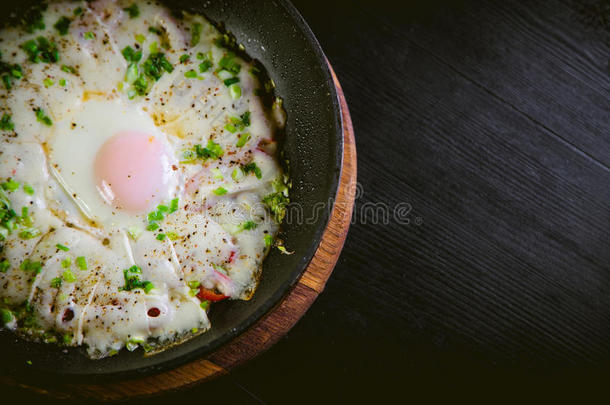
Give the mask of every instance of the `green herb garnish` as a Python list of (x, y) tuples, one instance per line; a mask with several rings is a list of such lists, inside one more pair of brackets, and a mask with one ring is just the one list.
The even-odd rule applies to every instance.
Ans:
[(128, 12), (131, 20), (132, 19), (137, 18), (140, 14), (140, 12), (137, 4), (133, 3), (128, 7), (123, 9), (123, 10)]
[[(62, 277), (64, 281), (71, 283), (76, 281), (76, 277), (74, 275), (71, 270), (67, 269), (62, 273)], [(62, 264), (63, 266), (63, 263)]]
[(229, 93), (231, 97), (231, 98), (235, 100), (240, 98), (242, 94), (241, 88), (238, 84), (234, 84), (229, 87)]
[(54, 63), (59, 61), (59, 52), (55, 43), (41, 36), (36, 38), (36, 40), (30, 40), (22, 44), (22, 48), (28, 55), (30, 61), (34, 63), (44, 62), (45, 63)]
[(263, 203), (266, 204), (270, 211), (274, 216), (277, 223), (281, 223), (284, 218), (286, 214), (286, 206), (289, 202), (289, 199), (281, 192), (278, 192), (267, 195), (263, 200)]
[(58, 243), (57, 245), (56, 243), (56, 248), (63, 251), (67, 251), (66, 252), (70, 250), (69, 248), (63, 245)]
[(80, 256), (76, 258), (76, 264), (80, 270), (87, 270), (87, 264), (86, 259), (84, 256)]
[(143, 64), (142, 66), (145, 74), (149, 77), (154, 78), (157, 82), (163, 74), (163, 71), (170, 73), (173, 71), (173, 67), (170, 62), (166, 59), (164, 54), (157, 52), (158, 53), (151, 54)]
[(12, 116), (8, 114), (4, 113), (1, 119), (0, 120), (0, 130), (5, 130), (10, 131), (14, 130), (14, 124), (12, 121)]
[(19, 237), (23, 239), (31, 239), (37, 237), (41, 235), (41, 232), (37, 229), (33, 228), (29, 228), (23, 230), (19, 232)]
[(242, 166), (242, 168), (243, 172), (247, 174), (251, 172), (254, 173), (257, 178), (260, 179), (262, 178), (262, 173), (259, 167), (253, 162), (247, 164)]
[(0, 185), (5, 190), (11, 192), (12, 192), (18, 189), (20, 185), (21, 184), (11, 179), (10, 179)]
[(44, 110), (40, 108), (37, 108), (33, 111), (35, 111), (37, 119), (37, 121), (47, 126), (52, 126), (53, 122), (52, 121), (46, 114)]
[(40, 273), (41, 269), (42, 269), (42, 265), (40, 261), (33, 262), (28, 259), (25, 260), (25, 261), (21, 263), (20, 268), (21, 270), (29, 272), (36, 274)]
[(216, 195), (220, 196), (226, 194), (228, 192), (223, 186), (219, 187), (213, 191), (215, 195)]
[(273, 236), (269, 234), (265, 234), (264, 238), (264, 242), (266, 247), (270, 247), (272, 245), (273, 241)]
[(240, 228), (243, 230), (252, 230), (256, 228), (257, 228), (258, 224), (256, 222), (252, 221), (247, 221), (242, 224), (241, 224)]
[(202, 29), (202, 24), (198, 23), (194, 23), (191, 28), (191, 46), (193, 47), (197, 45), (200, 41)]
[(251, 138), (251, 134), (249, 133), (243, 133), (238, 136), (238, 141), (236, 144), (237, 147), (243, 147)]
[(141, 276), (142, 272), (140, 266), (135, 265), (125, 270), (124, 271), (125, 286), (119, 289), (125, 291), (130, 291), (134, 289), (141, 288), (147, 293), (151, 291), (155, 287), (152, 283), (148, 281), (142, 281)]
[(68, 73), (74, 74), (76, 73), (76, 69), (70, 66), (66, 65), (62, 65), (61, 68), (62, 71)]
[(51, 281), (50, 286), (53, 288), (60, 288), (62, 284), (62, 278), (58, 277), (51, 279)]
[(71, 19), (68, 18), (64, 16), (63, 16), (54, 24), (54, 28), (57, 29), (60, 35), (65, 35), (68, 33), (70, 24), (71, 24)]
[(240, 81), (239, 78), (235, 77), (227, 79), (222, 82), (228, 87), (234, 84), (239, 82)]
[(10, 262), (7, 260), (9, 259), (2, 259), (4, 260), (0, 261), (0, 273), (6, 273), (10, 267)]
[(122, 51), (122, 55), (124, 56), (125, 60), (131, 63), (136, 63), (140, 61), (142, 56), (142, 51), (136, 51), (130, 46), (126, 46)]
[(35, 191), (34, 190), (32, 186), (26, 183), (23, 184), (23, 189), (25, 193), (29, 195), (33, 195)]

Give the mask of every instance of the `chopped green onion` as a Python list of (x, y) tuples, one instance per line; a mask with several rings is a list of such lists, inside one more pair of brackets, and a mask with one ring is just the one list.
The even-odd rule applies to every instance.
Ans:
[(72, 270), (66, 269), (62, 274), (63, 280), (70, 283), (76, 281), (76, 277), (74, 275), (71, 271)]
[(46, 88), (47, 86), (47, 88), (53, 85), (54, 85), (55, 82), (51, 79), (50, 78), (46, 78), (43, 83)]
[(239, 78), (235, 77), (234, 77), (224, 80), (224, 85), (228, 87), (234, 84), (239, 82)]
[(153, 288), (154, 290), (154, 284), (149, 281), (144, 281), (142, 284), (144, 291), (148, 294)]
[(188, 284), (189, 288), (194, 289), (198, 288), (200, 286), (200, 282), (195, 280), (191, 280), (193, 281), (189, 281)]
[(52, 126), (53, 123), (51, 119), (47, 116), (44, 110), (40, 108), (37, 108), (34, 110), (37, 118), (37, 121), (47, 126)]
[(191, 46), (193, 47), (197, 45), (200, 41), (201, 34), (202, 30), (202, 25), (199, 23), (194, 23), (191, 28)]
[(11, 179), (9, 179), (9, 180), (1, 184), (2, 189), (12, 192), (18, 189), (20, 185), (21, 184)]
[(71, 259), (70, 257), (66, 257), (61, 261), (61, 265), (63, 268), (67, 268), (70, 267), (71, 263)]
[(56, 243), (56, 248), (63, 251), (67, 251), (66, 252), (70, 250), (69, 248), (63, 245), (58, 243), (57, 245)]
[(143, 70), (146, 75), (156, 81), (158, 81), (163, 74), (163, 70), (168, 73), (172, 73), (174, 69), (170, 62), (166, 59), (164, 54), (159, 52), (152, 52), (142, 66)]
[(175, 198), (171, 200), (170, 204), (169, 213), (173, 213), (177, 211), (179, 207), (179, 198)]
[(161, 35), (163, 34), (163, 31), (159, 28), (152, 26), (148, 28), (148, 31), (155, 34), (160, 36)]
[(214, 193), (215, 194), (219, 196), (226, 194), (228, 191), (223, 187), (219, 187), (213, 191)]
[(137, 18), (140, 14), (140, 12), (137, 4), (133, 3), (128, 7), (123, 9), (123, 10), (128, 12), (131, 20), (132, 19)]
[(84, 39), (89, 40), (91, 40), (95, 38), (95, 34), (94, 33), (89, 31), (89, 32), (84, 33)]
[(242, 169), (246, 174), (251, 172), (254, 173), (257, 178), (260, 179), (262, 178), (262, 173), (259, 167), (253, 162), (247, 164), (242, 166)]
[(60, 35), (66, 35), (68, 32), (71, 21), (70, 19), (64, 16), (63, 16), (54, 24), (54, 28), (57, 29)]
[(62, 278), (58, 277), (51, 279), (51, 281), (50, 286), (53, 288), (60, 288), (62, 284)]
[(136, 63), (131, 63), (128, 68), (125, 77), (125, 81), (129, 83), (133, 83), (138, 79), (139, 75), (139, 73), (138, 68)]
[(19, 232), (19, 237), (23, 239), (31, 239), (40, 236), (41, 234), (40, 230), (33, 228), (28, 228), (30, 229), (21, 230), (23, 231)]
[(25, 261), (21, 263), (20, 268), (20, 270), (34, 272), (32, 273), (37, 274), (41, 272), (42, 266), (41, 262), (33, 262), (28, 259), (25, 260)]
[(87, 264), (86, 259), (84, 256), (80, 256), (76, 258), (76, 264), (79, 268), (81, 270), (87, 270)]
[(209, 309), (210, 305), (210, 301), (205, 300), (200, 303), (200, 307), (204, 310), (207, 311)]
[(29, 195), (33, 195), (35, 191), (33, 187), (30, 185), (26, 183), (23, 184), (23, 189), (25, 193)]
[(238, 74), (239, 73), (241, 69), (241, 65), (234, 60), (234, 56), (233, 53), (227, 53), (219, 62), (219, 66), (224, 69), (234, 74)]
[(159, 225), (157, 223), (153, 222), (151, 224), (150, 222), (146, 229), (149, 231), (153, 231), (159, 228)]
[(269, 234), (265, 234), (264, 238), (264, 242), (266, 247), (270, 247), (272, 245), (273, 241), (273, 236)]
[(65, 87), (66, 85), (66, 80), (62, 78), (62, 79), (59, 80), (59, 82), (60, 86)]
[(10, 310), (3, 308), (1, 309), (0, 310), (0, 317), (2, 321), (2, 324), (5, 325), (10, 323), (14, 320), (14, 316)]
[(36, 38), (36, 40), (30, 40), (24, 43), (21, 47), (28, 55), (30, 61), (34, 63), (44, 62), (47, 63), (56, 63), (59, 59), (59, 52), (56, 44), (41, 36)]
[(10, 131), (14, 130), (14, 124), (12, 121), (12, 116), (8, 114), (4, 113), (1, 119), (0, 120), (0, 130), (5, 130)]
[(181, 63), (185, 63), (190, 59), (190, 55), (188, 54), (183, 54), (179, 59), (179, 60)]
[(127, 61), (131, 63), (136, 63), (140, 61), (142, 56), (142, 51), (136, 51), (130, 46), (126, 46), (121, 52), (125, 59)]
[(246, 230), (252, 230), (256, 228), (257, 228), (258, 224), (253, 221), (247, 221), (241, 225), (241, 229)]
[(238, 141), (236, 145), (238, 147), (243, 147), (251, 138), (251, 137), (250, 133), (243, 133), (239, 135)]
[(156, 236), (157, 241), (158, 240), (161, 241), (165, 240), (166, 236), (166, 234), (162, 233), (161, 233)]
[(294, 254), (294, 252), (290, 252), (282, 245), (276, 245), (277, 249), (280, 250), (281, 253), (288, 255)]
[(237, 130), (237, 128), (231, 124), (227, 123), (224, 128), (228, 131), (232, 133), (235, 133)]
[(4, 260), (0, 261), (0, 273), (6, 273), (10, 267), (10, 262), (7, 260), (9, 259), (2, 259)]
[(188, 78), (196, 78), (197, 76), (197, 74), (195, 70), (190, 70), (186, 72), (185, 72), (184, 76)]
[(62, 65), (61, 70), (64, 72), (74, 74), (76, 73), (76, 69), (70, 66), (66, 65)]
[(204, 73), (208, 71), (213, 65), (211, 61), (207, 60), (199, 64), (199, 67), (200, 73)]
[(244, 174), (241, 168), (237, 167), (232, 172), (231, 176), (233, 180), (237, 182), (241, 180), (244, 176)]
[(144, 35), (140, 34), (136, 34), (134, 37), (137, 42), (141, 44), (143, 44), (145, 42), (146, 38)]
[(231, 97), (236, 100), (240, 98), (242, 94), (241, 88), (239, 85), (235, 84), (234, 84), (229, 87), (229, 92)]

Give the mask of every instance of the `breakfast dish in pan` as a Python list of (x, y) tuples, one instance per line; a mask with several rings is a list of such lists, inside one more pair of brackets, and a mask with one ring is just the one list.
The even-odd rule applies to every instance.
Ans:
[(273, 244), (288, 203), (289, 182), (280, 163), (277, 141), (286, 121), (281, 99), (273, 97), (273, 81), (266, 78), (262, 66), (250, 59), (229, 34), (223, 33), (202, 16), (183, 13), (176, 15), (154, 1), (56, 1), (37, 6), (0, 31), (0, 135), (3, 141), (0, 150), (0, 299), (1, 325), (26, 339), (70, 346), (84, 346), (92, 359), (110, 356), (125, 348), (154, 352), (210, 329), (207, 313), (214, 302), (226, 299), (249, 300), (255, 292), (265, 256)]

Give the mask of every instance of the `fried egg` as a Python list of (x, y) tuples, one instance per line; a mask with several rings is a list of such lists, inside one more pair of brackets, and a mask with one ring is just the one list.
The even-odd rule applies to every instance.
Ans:
[(261, 275), (262, 262), (274, 242), (288, 202), (289, 181), (283, 173), (277, 154), (276, 137), (285, 121), (280, 99), (273, 97), (273, 85), (228, 34), (222, 34), (202, 16), (185, 13), (178, 18), (156, 2), (99, 0), (91, 1), (57, 1), (28, 11), (22, 23), (0, 29), (0, 135), (3, 141), (0, 150), (0, 309), (3, 326), (28, 339), (85, 348), (91, 358), (104, 358), (125, 349), (154, 352), (210, 329), (207, 313), (214, 302), (226, 299), (250, 299)]

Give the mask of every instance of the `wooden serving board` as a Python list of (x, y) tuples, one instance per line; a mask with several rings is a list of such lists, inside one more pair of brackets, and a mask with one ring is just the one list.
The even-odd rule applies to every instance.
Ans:
[(232, 369), (262, 353), (274, 344), (289, 331), (304, 314), (323, 290), (334, 268), (344, 244), (352, 216), (357, 180), (357, 164), (354, 134), (350, 115), (343, 92), (335, 74), (331, 67), (332, 75), (340, 98), (344, 127), (344, 144), (342, 169), (337, 197), (330, 219), (320, 244), (311, 262), (295, 286), (280, 303), (253, 326), (234, 340), (220, 348), (208, 356), (165, 372), (138, 379), (100, 384), (68, 384), (50, 389), (28, 385), (5, 376), (0, 376), (0, 383), (18, 386), (58, 398), (90, 398), (107, 401), (150, 396), (195, 385), (228, 373)]

